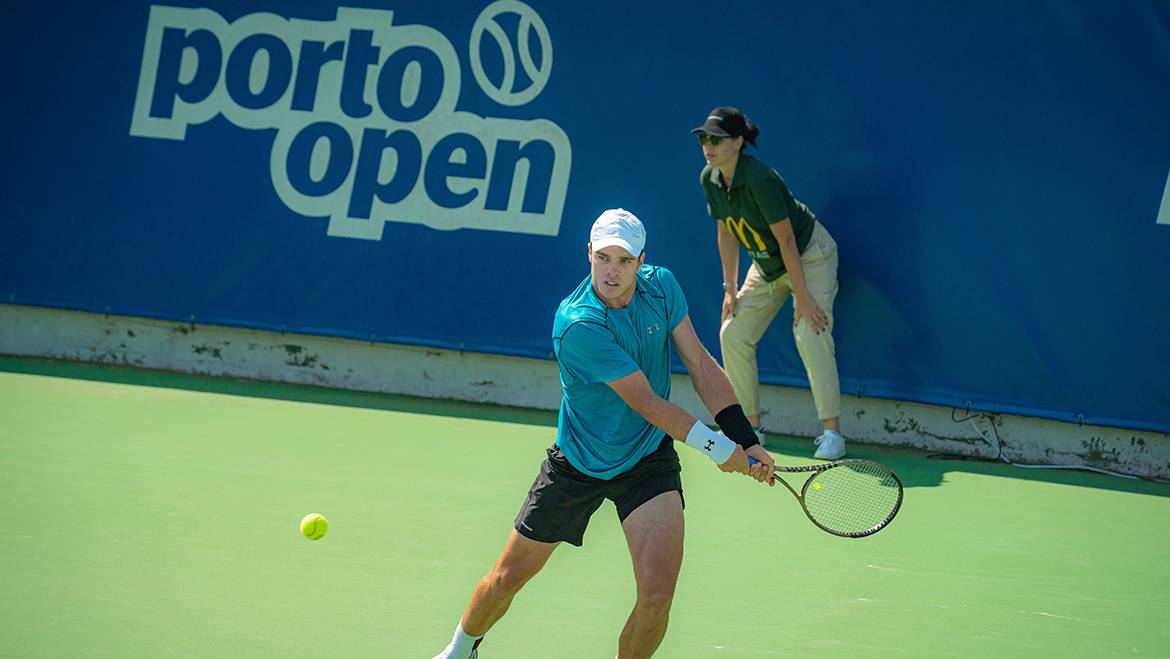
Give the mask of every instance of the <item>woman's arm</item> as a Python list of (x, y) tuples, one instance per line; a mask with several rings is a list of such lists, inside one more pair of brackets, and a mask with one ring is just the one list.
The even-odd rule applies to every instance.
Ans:
[(802, 316), (807, 318), (815, 331), (819, 333), (828, 328), (828, 318), (809, 292), (804, 275), (800, 254), (790, 219), (786, 217), (781, 221), (770, 224), (771, 231), (778, 243), (782, 259), (789, 277), (795, 300), (794, 326)]
[(735, 315), (738, 286), (738, 278), (739, 244), (723, 222), (717, 222), (717, 242), (723, 276), (723, 299), (721, 317), (721, 322)]

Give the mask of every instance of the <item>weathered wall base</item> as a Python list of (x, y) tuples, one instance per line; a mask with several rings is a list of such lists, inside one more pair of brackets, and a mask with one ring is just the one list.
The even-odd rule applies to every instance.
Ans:
[[(0, 354), (6, 354), (124, 365), (145, 368), (499, 404), (550, 410), (558, 408), (560, 393), (556, 363), (550, 361), (203, 325), (5, 304), (0, 304)], [(1170, 435), (1006, 415), (982, 416), (956, 423), (968, 415), (967, 411), (890, 400), (845, 396), (842, 427), (850, 440), (959, 454), (995, 457), (991, 422), (995, 423), (1007, 457), (1014, 462), (1084, 466), (1161, 479), (1170, 479)], [(785, 387), (764, 387), (761, 397), (765, 425), (772, 432), (811, 437), (820, 432), (808, 391)], [(685, 375), (675, 375), (673, 400), (696, 414), (704, 409)]]

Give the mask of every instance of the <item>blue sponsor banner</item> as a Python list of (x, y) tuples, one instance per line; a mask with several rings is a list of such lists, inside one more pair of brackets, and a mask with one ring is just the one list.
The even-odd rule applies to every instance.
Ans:
[[(689, 132), (714, 105), (737, 104), (762, 128), (756, 156), (779, 170), (796, 195), (814, 210), (841, 246), (835, 332), (843, 390), (850, 393), (1170, 432), (1170, 223), (1166, 203), (1170, 156), (1170, 11), (1162, 2), (957, 3), (731, 2), (718, 5), (602, 2), (301, 2), (9, 3), (0, 48), (6, 67), (4, 213), (0, 222), (1, 301), (549, 358), (552, 313), (585, 274), (587, 229), (600, 210), (621, 205), (648, 224), (648, 260), (671, 268), (686, 289), (698, 334), (716, 353), (721, 280), (714, 231), (698, 183), (702, 154)], [(767, 383), (804, 384), (788, 323), (789, 306), (760, 343), (761, 376)]]

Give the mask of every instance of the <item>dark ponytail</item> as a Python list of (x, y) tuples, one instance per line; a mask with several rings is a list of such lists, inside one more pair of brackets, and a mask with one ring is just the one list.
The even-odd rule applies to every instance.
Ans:
[(750, 143), (754, 147), (756, 147), (756, 139), (759, 133), (759, 129), (757, 125), (745, 117), (746, 130), (743, 136), (746, 144)]

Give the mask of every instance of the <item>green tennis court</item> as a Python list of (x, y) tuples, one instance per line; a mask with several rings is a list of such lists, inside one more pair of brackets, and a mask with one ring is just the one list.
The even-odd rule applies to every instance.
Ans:
[[(0, 499), (4, 507), (3, 590), (4, 657), (430, 657), (446, 644), (474, 583), (493, 562), (555, 430), (555, 415), (503, 408), (15, 359), (0, 360)], [(687, 551), (669, 630), (657, 657), (1057, 657), (1167, 656), (1170, 652), (1169, 486), (1076, 472), (1029, 471), (1002, 465), (929, 459), (921, 453), (855, 445), (850, 456), (875, 459), (897, 470), (907, 488), (903, 511), (888, 529), (871, 538), (847, 541), (814, 529), (787, 492), (721, 473), (692, 451), (681, 451), (687, 507)], [(631, 564), (611, 504), (595, 515), (583, 549), (562, 546), (483, 643), (483, 659), (613, 657), (618, 633), (634, 600)], [(803, 439), (773, 437), (769, 448), (785, 463), (809, 463), (812, 446)], [(324, 513), (332, 525), (326, 538), (313, 543), (300, 536), (297, 522), (308, 512)]]

